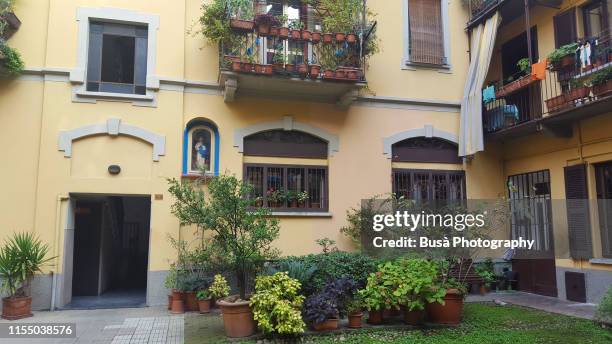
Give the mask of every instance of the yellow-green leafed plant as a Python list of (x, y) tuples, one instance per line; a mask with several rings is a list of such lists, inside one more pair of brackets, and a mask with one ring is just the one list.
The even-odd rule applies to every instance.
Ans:
[(220, 299), (228, 296), (230, 292), (230, 288), (226, 279), (222, 275), (218, 274), (214, 276), (213, 282), (208, 290), (209, 294), (216, 299)]
[(304, 332), (305, 324), (301, 315), (301, 308), (305, 297), (299, 294), (301, 287), (300, 282), (288, 276), (287, 272), (279, 272), (271, 276), (258, 276), (256, 279), (256, 291), (251, 300), (250, 305), (259, 328), (263, 333), (268, 335), (273, 334), (284, 336), (288, 336), (297, 335)]

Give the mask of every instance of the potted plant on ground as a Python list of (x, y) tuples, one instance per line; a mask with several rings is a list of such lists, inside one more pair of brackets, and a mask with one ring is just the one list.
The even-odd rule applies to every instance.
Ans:
[(575, 57), (576, 51), (578, 47), (577, 43), (570, 43), (572, 44), (565, 45), (555, 50), (549, 54), (547, 58), (549, 63), (554, 70), (559, 70), (575, 65)]
[(204, 290), (199, 290), (196, 295), (197, 296), (199, 312), (202, 314), (210, 313), (211, 306), (212, 300), (209, 290), (203, 289)]
[(368, 318), (367, 322), (372, 325), (379, 325), (383, 323), (383, 312), (385, 309), (389, 309), (396, 304), (393, 300), (395, 297), (391, 295), (390, 289), (389, 289), (384, 285), (382, 272), (378, 271), (376, 273), (372, 273), (368, 276), (366, 285), (364, 289), (359, 290), (359, 295), (362, 299), (365, 307), (368, 311)]
[(348, 328), (362, 328), (363, 308), (363, 301), (359, 295), (360, 294), (356, 294), (355, 296), (348, 305), (347, 309), (348, 313)]
[(308, 321), (316, 331), (323, 331), (334, 330), (338, 328), (339, 318), (343, 317), (347, 314), (349, 304), (357, 292), (357, 283), (349, 277), (342, 277), (326, 284), (321, 291), (308, 297), (304, 304), (304, 319)]
[(301, 285), (299, 281), (290, 277), (287, 272), (278, 272), (271, 276), (260, 276), (256, 277), (255, 293), (251, 298), (250, 305), (253, 310), (255, 320), (264, 335), (276, 335), (286, 337), (292, 337), (300, 334), (304, 332), (305, 325), (301, 315), (301, 308), (304, 301), (304, 296), (300, 295)]
[(212, 299), (211, 305), (214, 305), (215, 301), (222, 299), (230, 295), (231, 289), (226, 279), (221, 274), (216, 274), (211, 285), (208, 290)]
[[(176, 288), (176, 273), (177, 275), (175, 264), (171, 264), (168, 274), (165, 278), (164, 281), (164, 286), (170, 291), (171, 291), (168, 295), (168, 310), (172, 310), (173, 292)], [(178, 295), (177, 298), (179, 298)]]
[(610, 94), (612, 91), (612, 67), (606, 67), (594, 73), (591, 80), (593, 94), (598, 97), (604, 96)]
[(35, 274), (42, 271), (42, 267), (56, 257), (46, 258), (49, 250), (48, 245), (42, 243), (38, 237), (31, 233), (16, 233), (6, 241), (0, 251), (0, 278), (2, 282), (1, 287), (2, 291), (8, 295), (2, 299), (2, 318), (9, 320), (15, 320), (32, 316), (31, 309), (32, 298), (30, 295), (31, 282)]
[(426, 310), (430, 320), (435, 323), (452, 325), (460, 323), (463, 306), (464, 297), (466, 294), (466, 289), (465, 284), (458, 282), (454, 279), (450, 279), (437, 286), (439, 291), (444, 291), (444, 298), (440, 301), (435, 301), (428, 304), (427, 303)]
[(270, 208), (254, 208), (255, 201), (245, 195), (253, 194), (254, 188), (250, 184), (242, 182), (233, 176), (222, 175), (214, 178), (208, 182), (208, 191), (210, 195), (206, 196), (200, 185), (202, 181), (197, 182), (169, 180), (169, 191), (176, 199), (172, 206), (172, 212), (185, 225), (194, 225), (205, 232), (210, 232), (210, 244), (224, 260), (224, 264), (235, 276), (239, 294), (227, 297), (217, 302), (222, 312), (225, 331), (228, 337), (247, 337), (255, 333), (256, 325), (249, 303), (250, 297), (247, 293), (247, 276), (261, 270), (265, 262), (276, 258), (279, 253), (271, 244), (279, 235), (278, 219), (272, 218)]
[(494, 272), (494, 264), (491, 258), (487, 258), (485, 261), (476, 266), (475, 271), (482, 279), (483, 283), (480, 284), (479, 288), (480, 294), (484, 295), (489, 292), (491, 288), (491, 284), (497, 279)]

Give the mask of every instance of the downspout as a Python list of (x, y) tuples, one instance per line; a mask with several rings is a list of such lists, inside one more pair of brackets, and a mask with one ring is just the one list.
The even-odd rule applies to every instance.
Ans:
[(532, 45), (531, 28), (530, 21), (529, 4), (529, 0), (524, 0), (525, 15), (526, 35), (527, 39), (528, 53), (529, 64), (530, 66), (533, 64)]
[(56, 202), (56, 215), (55, 232), (55, 236), (53, 248), (53, 255), (55, 262), (53, 271), (51, 272), (52, 276), (52, 283), (51, 296), (50, 311), (54, 311), (55, 309), (57, 285), (57, 278), (60, 261), (59, 256), (59, 250), (61, 219), (61, 208), (62, 202), (69, 199), (69, 197), (64, 195), (58, 195)]

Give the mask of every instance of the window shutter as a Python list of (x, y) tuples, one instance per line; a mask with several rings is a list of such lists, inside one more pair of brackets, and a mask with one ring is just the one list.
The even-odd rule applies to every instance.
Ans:
[(570, 254), (572, 258), (579, 259), (589, 259), (593, 257), (591, 235), (589, 206), (588, 199), (586, 164), (565, 167), (566, 204), (569, 238)]
[(410, 61), (416, 63), (421, 63), (437, 65), (441, 65), (445, 63), (441, 6), (441, 0), (404, 0), (409, 2), (410, 55)]
[(553, 17), (554, 29), (555, 37), (555, 41), (556, 49), (564, 45), (576, 42), (577, 38), (576, 27), (576, 19), (575, 21), (576, 13), (575, 8), (571, 9)]

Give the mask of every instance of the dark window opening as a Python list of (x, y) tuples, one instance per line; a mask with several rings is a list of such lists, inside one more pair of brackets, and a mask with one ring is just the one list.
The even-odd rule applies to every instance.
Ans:
[(585, 37), (590, 38), (605, 38), (601, 36), (609, 35), (608, 16), (608, 6), (606, 1), (595, 1), (583, 7), (583, 17)]
[(148, 37), (148, 28), (144, 26), (139, 26), (110, 23), (90, 22), (87, 74), (87, 91), (132, 94), (146, 95), (147, 61)]
[(298, 131), (272, 130), (257, 133), (244, 138), (244, 154), (248, 156), (288, 157), (301, 158), (326, 159), (328, 155), (328, 145), (327, 141), (306, 133)]
[(328, 183), (327, 168), (320, 166), (299, 166), (256, 164), (246, 164), (244, 169), (245, 173), (244, 179), (254, 187), (253, 193), (250, 197), (256, 200), (257, 206), (271, 208), (275, 211), (308, 212), (324, 212), (328, 210)]
[(420, 170), (394, 169), (392, 173), (393, 187), (393, 192), (396, 196), (417, 201), (453, 201), (466, 199), (465, 172), (461, 171)]
[[(519, 60), (528, 57), (528, 52), (527, 35), (525, 31), (519, 35), (511, 39), (502, 45), (501, 52), (502, 50), (502, 68), (504, 83), (508, 83), (517, 79), (522, 76), (521, 72), (517, 64)], [(531, 41), (532, 45), (531, 49), (532, 53), (532, 61), (537, 62), (539, 58), (537, 47), (538, 47), (537, 38), (537, 28), (532, 26), (531, 33)]]
[(394, 162), (425, 162), (448, 163), (462, 163), (458, 153), (458, 146), (454, 143), (438, 138), (432, 138), (420, 137), (418, 138), (412, 138), (396, 143), (392, 147), (392, 158)]
[(554, 24), (555, 42), (556, 48), (569, 44), (577, 42), (576, 21), (576, 9), (572, 8), (554, 17)]

